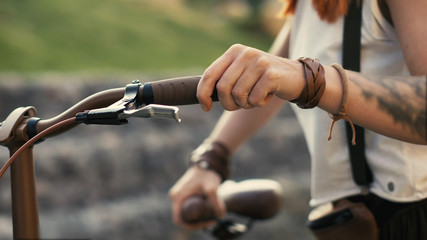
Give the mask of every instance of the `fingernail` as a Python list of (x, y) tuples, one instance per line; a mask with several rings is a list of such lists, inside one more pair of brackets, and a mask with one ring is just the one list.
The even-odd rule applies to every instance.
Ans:
[(201, 105), (203, 110), (206, 112), (208, 111), (208, 110), (207, 106), (203, 105)]

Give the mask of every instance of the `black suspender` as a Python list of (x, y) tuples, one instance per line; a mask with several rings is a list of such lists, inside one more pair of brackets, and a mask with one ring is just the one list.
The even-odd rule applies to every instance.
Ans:
[[(352, 0), (347, 14), (344, 21), (343, 45), (342, 60), (343, 68), (354, 71), (360, 71), (361, 24), (362, 14), (362, 1)], [(354, 180), (357, 185), (369, 188), (369, 186), (373, 179), (371, 171), (367, 163), (365, 152), (364, 131), (362, 127), (355, 125), (356, 135), (356, 144), (354, 147), (351, 143), (352, 135), (352, 130), (350, 124), (346, 121), (346, 127), (347, 141), (349, 148), (349, 152), (353, 177)]]

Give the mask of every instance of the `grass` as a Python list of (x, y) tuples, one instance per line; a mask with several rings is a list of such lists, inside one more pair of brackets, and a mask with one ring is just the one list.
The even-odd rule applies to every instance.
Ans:
[(26, 73), (51, 71), (64, 72), (95, 72), (134, 71), (151, 72), (190, 68), (202, 68), (207, 66), (233, 43), (241, 43), (267, 50), (271, 39), (264, 35), (246, 31), (208, 12), (193, 11), (188, 7), (162, 0), (89, 0), (58, 1), (44, 0), (33, 1), (29, 0), (2, 0), (0, 4), (0, 72), (11, 72)]

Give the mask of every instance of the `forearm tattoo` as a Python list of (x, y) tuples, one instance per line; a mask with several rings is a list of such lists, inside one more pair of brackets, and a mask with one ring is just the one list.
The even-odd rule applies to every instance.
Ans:
[(369, 100), (376, 100), (379, 108), (391, 116), (395, 123), (400, 123), (404, 128), (408, 128), (413, 134), (416, 134), (426, 140), (427, 140), (427, 105), (426, 101), (427, 95), (427, 76), (411, 77), (389, 77), (367, 76), (369, 83), (360, 79), (353, 82), (360, 87), (365, 98)]

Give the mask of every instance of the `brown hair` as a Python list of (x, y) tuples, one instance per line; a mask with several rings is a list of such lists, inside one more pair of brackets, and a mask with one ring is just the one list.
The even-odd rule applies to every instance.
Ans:
[[(313, 5), (321, 19), (331, 23), (335, 21), (339, 17), (347, 13), (349, 4), (351, 0), (312, 0)], [(297, 0), (282, 0), (285, 4), (283, 12), (284, 16), (294, 13), (296, 6)]]

